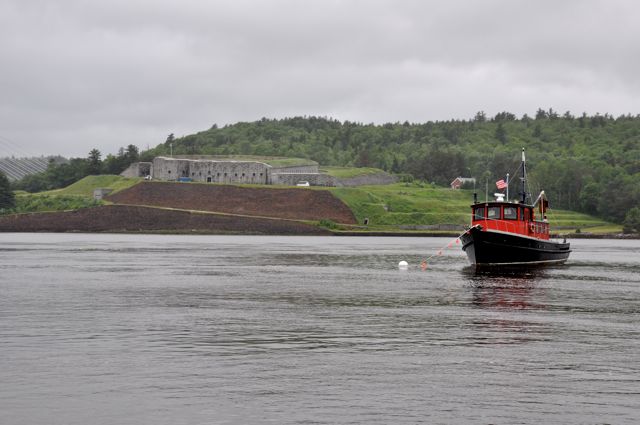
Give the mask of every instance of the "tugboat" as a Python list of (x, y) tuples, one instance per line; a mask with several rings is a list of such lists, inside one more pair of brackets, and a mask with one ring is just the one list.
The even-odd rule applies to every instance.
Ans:
[(568, 258), (571, 251), (570, 244), (565, 241), (559, 242), (550, 239), (550, 230), (546, 215), (548, 203), (543, 190), (533, 203), (526, 203), (530, 200), (526, 190), (526, 176), (525, 155), (523, 147), (521, 167), (521, 190), (519, 200), (508, 201), (508, 179), (496, 182), (498, 189), (506, 189), (506, 194), (497, 192), (495, 201), (477, 202), (477, 193), (474, 193), (474, 202), (471, 206), (472, 210), (471, 227), (460, 237), (462, 248), (466, 253), (470, 262), (478, 268), (493, 267), (514, 267), (547, 265), (564, 263)]

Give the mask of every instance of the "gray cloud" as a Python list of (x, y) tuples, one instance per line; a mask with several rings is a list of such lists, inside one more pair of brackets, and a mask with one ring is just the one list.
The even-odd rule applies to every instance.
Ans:
[(491, 115), (504, 110), (532, 114), (539, 107), (580, 112), (639, 113), (639, 28), (635, 23), (640, 7), (635, 1), (421, 1), (193, 1), (112, 0), (108, 2), (80, 0), (39, 1), (5, 0), (0, 5), (0, 52), (3, 64), (0, 73), (0, 135), (26, 153), (83, 156), (93, 147), (112, 154), (120, 146), (133, 143), (143, 148), (162, 142), (170, 132), (181, 135), (236, 121), (297, 115), (319, 115), (361, 122), (421, 121), (471, 117), (480, 109)]

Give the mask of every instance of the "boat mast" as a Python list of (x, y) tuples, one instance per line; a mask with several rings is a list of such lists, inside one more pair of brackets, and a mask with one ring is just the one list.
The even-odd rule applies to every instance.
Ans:
[(525, 150), (523, 146), (522, 151), (522, 158), (521, 165), (522, 169), (521, 180), (522, 184), (521, 189), (521, 203), (526, 203), (526, 176), (525, 155)]
[(507, 173), (506, 176), (506, 197), (507, 203), (509, 200), (509, 173)]

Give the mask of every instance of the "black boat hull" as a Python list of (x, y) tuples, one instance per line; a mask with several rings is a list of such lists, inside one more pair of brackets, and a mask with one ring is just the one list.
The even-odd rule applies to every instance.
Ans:
[(462, 248), (466, 253), (470, 262), (477, 266), (529, 266), (553, 264), (560, 264), (566, 261), (570, 253), (570, 244), (565, 242), (557, 242), (492, 230), (483, 231), (479, 226), (474, 226), (461, 236)]

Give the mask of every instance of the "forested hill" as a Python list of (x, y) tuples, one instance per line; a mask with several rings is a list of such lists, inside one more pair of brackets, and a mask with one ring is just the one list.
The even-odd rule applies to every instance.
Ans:
[(521, 148), (526, 147), (531, 193), (544, 188), (554, 206), (595, 214), (621, 222), (631, 209), (640, 205), (640, 116), (581, 115), (576, 117), (567, 112), (561, 115), (552, 110), (540, 110), (532, 117), (524, 116), (520, 118), (506, 111), (490, 118), (480, 111), (473, 119), (413, 124), (408, 122), (379, 125), (345, 122), (319, 117), (299, 117), (276, 120), (265, 119), (249, 123), (239, 123), (218, 128), (215, 124), (211, 129), (176, 139), (171, 134), (166, 142), (145, 153), (145, 157), (169, 153), (172, 144), (174, 154), (241, 154), (302, 157), (312, 159), (323, 165), (375, 167), (391, 172), (410, 174), (415, 178), (446, 185), (457, 176), (476, 177), (482, 192), (488, 180), (490, 193), (494, 190), (493, 183), (508, 172), (514, 174), (519, 163)]

